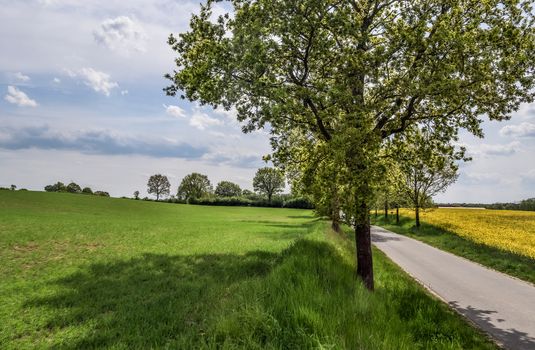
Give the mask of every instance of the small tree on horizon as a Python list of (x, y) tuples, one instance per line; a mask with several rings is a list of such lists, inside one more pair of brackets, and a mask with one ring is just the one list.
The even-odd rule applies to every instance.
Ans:
[(73, 182), (72, 182), (68, 184), (66, 188), (66, 191), (70, 193), (80, 193), (82, 192), (82, 188), (77, 184)]
[(66, 189), (65, 185), (61, 182), (58, 181), (58, 182), (52, 185), (48, 185), (44, 187), (45, 191), (50, 192), (65, 192), (66, 190)]
[(82, 189), (82, 193), (85, 194), (93, 194), (93, 192), (91, 188), (89, 187), (85, 187)]
[(16, 185), (12, 184), (10, 187), (11, 191), (15, 191), (17, 187)]
[(236, 197), (241, 195), (242, 193), (240, 186), (232, 182), (228, 181), (222, 181), (217, 184), (215, 191), (216, 196), (225, 197)]
[(272, 197), (274, 194), (282, 192), (284, 188), (284, 178), (281, 172), (277, 169), (268, 167), (258, 169), (253, 180), (253, 187), (255, 191), (264, 194), (268, 197), (268, 202), (271, 203)]
[(192, 199), (197, 199), (206, 196), (212, 192), (212, 186), (207, 176), (199, 173), (195, 173), (195, 172), (184, 177), (178, 189), (177, 198), (189, 201)]
[(140, 192), (136, 190), (133, 194), (134, 195), (134, 199), (137, 200), (139, 200), (139, 196)]
[(150, 177), (147, 184), (148, 188), (147, 193), (156, 195), (156, 201), (158, 201), (161, 196), (169, 195), (170, 191), (170, 183), (167, 177), (163, 175), (159, 174), (155, 174)]

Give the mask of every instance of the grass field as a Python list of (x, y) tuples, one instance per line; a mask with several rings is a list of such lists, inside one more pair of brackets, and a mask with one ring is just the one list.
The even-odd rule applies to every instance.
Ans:
[(20, 192), (0, 191), (0, 349), (74, 349), (85, 348), (138, 349), (161, 348), (186, 349), (206, 348), (283, 349), (495, 349), (494, 345), (439, 301), (433, 298), (381, 254), (374, 250), (377, 292), (371, 294), (355, 281), (352, 249), (353, 243), (326, 232), (327, 223), (315, 218), (307, 210), (191, 206), (55, 193)]
[(530, 282), (535, 283), (535, 212), (497, 210), (435, 209), (421, 213), (422, 226), (418, 230), (414, 226), (414, 213), (408, 210), (399, 210), (402, 217), (400, 225), (395, 225), (395, 218), (393, 214), (387, 222), (382, 215), (375, 219), (372, 215), (372, 219), (377, 224), (395, 232), (407, 235), (437, 247)]

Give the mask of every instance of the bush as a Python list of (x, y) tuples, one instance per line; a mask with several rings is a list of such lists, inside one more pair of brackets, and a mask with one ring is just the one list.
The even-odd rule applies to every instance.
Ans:
[(66, 188), (66, 191), (70, 193), (81, 193), (82, 191), (81, 187), (77, 184), (73, 182), (72, 182), (68, 184)]
[(276, 207), (281, 208), (283, 207), (283, 203), (282, 199), (275, 198), (270, 202), (266, 199), (262, 199), (252, 200), (247, 198), (241, 197), (204, 197), (197, 199), (190, 199), (189, 204), (200, 205), (227, 206), (242, 206), (265, 207)]
[(96, 191), (95, 190), (94, 195), (106, 197), (110, 197), (109, 193), (104, 191)]
[(82, 190), (82, 193), (85, 194), (93, 194), (93, 193), (92, 189), (88, 187), (84, 187)]
[(57, 182), (56, 184), (50, 185), (45, 186), (45, 191), (50, 192), (65, 192), (66, 190), (66, 189), (65, 185), (61, 182)]
[(292, 198), (288, 200), (285, 201), (283, 206), (286, 208), (290, 208), (309, 209), (313, 209), (316, 207), (306, 198), (302, 197), (298, 197), (296, 198)]
[(228, 206), (249, 206), (253, 203), (251, 200), (241, 197), (204, 197), (199, 199), (193, 198), (189, 200), (189, 204), (200, 205)]

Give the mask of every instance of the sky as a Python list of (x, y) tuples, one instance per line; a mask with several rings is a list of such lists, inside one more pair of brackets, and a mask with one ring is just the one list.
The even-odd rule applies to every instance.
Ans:
[[(131, 196), (136, 189), (145, 197), (148, 176), (158, 173), (168, 176), (174, 194), (183, 176), (195, 171), (208, 175), (214, 185), (221, 180), (235, 181), (243, 188), (252, 189), (252, 179), (256, 170), (266, 165), (261, 158), (270, 152), (269, 135), (265, 130), (244, 135), (233, 111), (215, 110), (167, 95), (161, 90), (170, 83), (162, 77), (174, 69), (174, 53), (167, 44), (168, 34), (186, 32), (191, 14), (199, 11), (199, 0), (129, 0), (26, 0), (12, 1), (0, 0), (0, 187), (7, 187), (12, 184), (32, 190), (42, 190), (45, 185), (60, 181), (67, 183), (72, 181), (95, 190), (106, 190), (113, 196)], [(516, 201), (535, 196), (535, 105), (525, 105), (506, 122), (483, 122), (485, 138), (481, 140), (462, 132), (460, 142), (467, 147), (473, 161), (461, 165), (459, 180), (434, 200), (441, 202), (477, 202)], [(217, 7), (215, 13), (224, 11), (223, 7)]]

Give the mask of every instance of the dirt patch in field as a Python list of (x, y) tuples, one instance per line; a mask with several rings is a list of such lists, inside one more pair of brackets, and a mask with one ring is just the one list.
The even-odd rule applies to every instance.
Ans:
[(60, 261), (73, 255), (79, 255), (90, 254), (104, 247), (103, 244), (95, 242), (84, 242), (82, 243), (70, 241), (48, 241), (46, 242), (29, 242), (22, 244), (16, 244), (12, 246), (5, 251), (5, 255), (8, 259), (18, 263), (17, 265), (22, 269), (27, 270), (44, 265), (50, 262), (55, 262)]
[(14, 245), (12, 248), (14, 251), (23, 253), (36, 251), (39, 247), (40, 246), (36, 243), (34, 242), (30, 242), (24, 245)]

